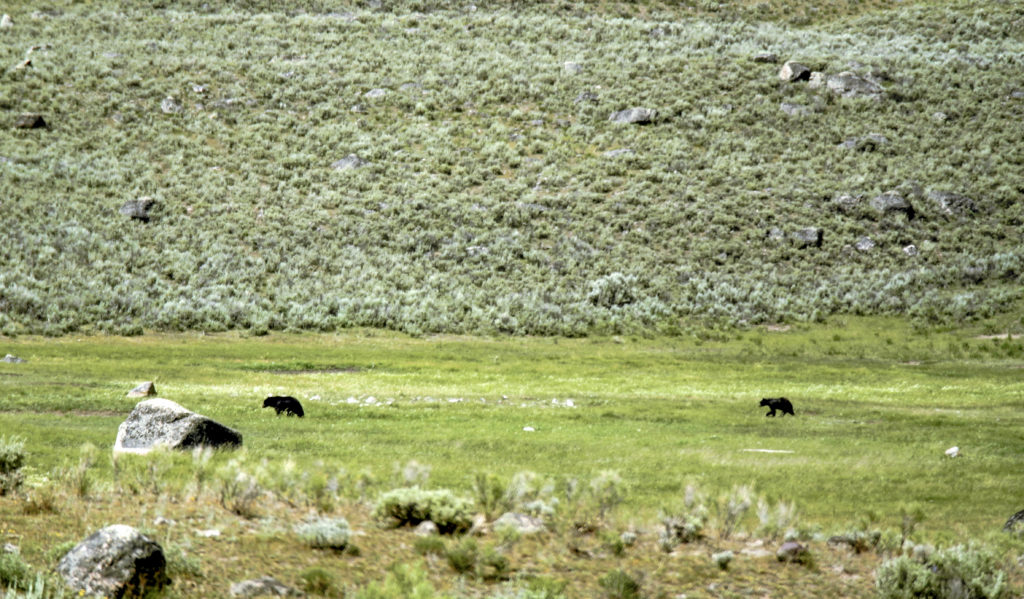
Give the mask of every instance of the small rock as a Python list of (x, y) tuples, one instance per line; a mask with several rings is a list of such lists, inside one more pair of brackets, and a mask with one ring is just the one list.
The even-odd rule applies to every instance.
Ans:
[(472, 519), (472, 524), (468, 534), (478, 536), (482, 536), (487, 534), (490, 532), (490, 528), (487, 523), (487, 517), (483, 514), (476, 514)]
[(902, 248), (902, 251), (908, 256), (914, 257), (918, 255), (919, 251), (916, 245), (911, 244)]
[(32, 66), (32, 61), (30, 58), (26, 58), (21, 62), (17, 64), (14, 68), (14, 70), (22, 70), (28, 68)]
[(205, 530), (196, 530), (194, 531), (197, 536), (205, 538), (215, 538), (221, 536), (221, 531), (217, 529), (207, 529)]
[(349, 154), (349, 155), (331, 164), (331, 168), (341, 171), (356, 169), (367, 165), (371, 163), (360, 158), (355, 154)]
[(854, 246), (856, 250), (863, 252), (869, 251), (875, 248), (877, 244), (869, 237), (865, 236), (858, 239)]
[(954, 458), (958, 457), (961, 455), (959, 446), (953, 446), (944, 452), (947, 457)]
[(161, 111), (166, 114), (176, 114), (181, 112), (183, 108), (179, 102), (175, 98), (168, 96), (161, 101)]
[(815, 227), (807, 227), (795, 231), (790, 235), (799, 248), (814, 247), (821, 247), (823, 240), (823, 229)]
[(8, 14), (4, 14), (0, 19), (0, 29), (5, 29), (13, 27), (13, 22), (11, 18)]
[(657, 111), (653, 109), (639, 107), (635, 107), (622, 111), (616, 112), (610, 115), (609, 120), (616, 123), (625, 124), (650, 124), (656, 117)]
[(782, 102), (780, 105), (780, 109), (789, 116), (805, 116), (811, 113), (811, 108), (805, 105), (797, 104), (796, 103)]
[(414, 533), (419, 536), (430, 536), (439, 534), (439, 530), (436, 524), (429, 520), (423, 521), (414, 528)]
[(143, 197), (135, 200), (127, 200), (119, 209), (119, 213), (129, 217), (134, 220), (138, 220), (144, 223), (148, 223), (151, 217), (149, 211), (156, 203), (154, 199), (148, 196)]
[(1, 361), (7, 363), (17, 364), (27, 362), (23, 359), (8, 353)]
[(779, 75), (779, 79), (786, 82), (804, 81), (809, 80), (812, 71), (806, 66), (800, 63), (793, 61), (787, 61), (780, 70)]
[(564, 62), (563, 68), (565, 73), (573, 75), (581, 73), (583, 71), (583, 67), (579, 63), (573, 62)]
[(869, 79), (860, 76), (850, 71), (845, 71), (835, 75), (829, 76), (827, 80), (827, 86), (830, 91), (845, 98), (869, 97), (879, 99), (884, 90), (880, 85)]
[(612, 150), (604, 152), (603, 156), (610, 158), (615, 158), (623, 156), (629, 156), (637, 154), (634, 150), (626, 148), (622, 148), (620, 149)]
[(155, 386), (153, 382), (144, 382), (127, 393), (127, 398), (140, 398), (144, 397), (155, 396), (156, 394)]
[(819, 89), (826, 85), (826, 74), (822, 72), (816, 71), (812, 71), (808, 79), (808, 89)]
[(1024, 89), (1015, 89), (1009, 93), (1009, 97), (1015, 99), (1024, 99)]
[(931, 116), (932, 120), (937, 121), (935, 122), (943, 123), (949, 120), (948, 116), (945, 112), (939, 111), (935, 111)]
[(862, 198), (860, 196), (856, 196), (849, 194), (839, 194), (832, 202), (843, 212), (849, 211), (857, 207), (860, 203)]
[(302, 596), (302, 593), (283, 584), (272, 577), (266, 576), (258, 579), (248, 580), (232, 584), (229, 590), (231, 596), (246, 599), (256, 597), (263, 597), (267, 596), (278, 597)]
[(19, 554), (21, 549), (17, 546), (10, 543), (5, 543), (2, 548), (2, 553), (13, 554)]
[(154, 526), (171, 526), (175, 524), (175, 521), (160, 516), (160, 517), (155, 518), (153, 522)]
[(638, 539), (638, 534), (633, 531), (624, 531), (620, 536), (620, 540), (622, 544), (628, 547), (631, 547), (635, 545)]
[(932, 201), (942, 213), (952, 216), (968, 216), (977, 212), (977, 205), (972, 199), (960, 194), (952, 192), (936, 191), (932, 191), (927, 194), (928, 199)]
[(752, 58), (752, 60), (757, 63), (768, 63), (773, 64), (778, 62), (778, 57), (776, 54), (769, 52), (764, 52), (756, 54)]
[(805, 561), (809, 555), (808, 549), (803, 545), (795, 541), (790, 541), (782, 544), (776, 552), (776, 557), (778, 561), (791, 563), (794, 562), (801, 563)]
[(387, 95), (388, 90), (383, 88), (375, 88), (368, 91), (364, 94), (364, 97), (372, 99), (381, 98)]
[(915, 211), (911, 203), (907, 200), (897, 191), (888, 191), (874, 198), (870, 202), (871, 207), (884, 215), (891, 213), (900, 213), (905, 214), (908, 219), (913, 219), (915, 215)]
[(42, 116), (42, 115), (34, 113), (22, 113), (15, 119), (14, 126), (15, 128), (24, 129), (33, 129), (48, 128), (48, 125)]
[(574, 99), (574, 103), (578, 104), (583, 102), (587, 102), (596, 103), (600, 100), (597, 94), (590, 91), (583, 91)]
[(785, 239), (785, 234), (783, 230), (777, 227), (773, 227), (766, 232), (766, 238), (770, 241), (777, 242), (781, 241)]
[(520, 513), (507, 512), (494, 521), (492, 527), (495, 531), (504, 528), (510, 528), (515, 530), (522, 535), (531, 535), (541, 533), (547, 530), (543, 520), (526, 514)]

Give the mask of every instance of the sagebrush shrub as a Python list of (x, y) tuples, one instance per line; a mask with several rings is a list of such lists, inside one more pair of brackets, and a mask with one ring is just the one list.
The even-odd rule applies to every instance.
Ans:
[(348, 521), (343, 518), (319, 518), (299, 525), (294, 530), (300, 540), (309, 546), (316, 549), (329, 549), (340, 551), (347, 547), (351, 533)]
[(20, 487), (24, 480), (24, 475), (21, 471), (26, 459), (25, 440), (17, 437), (0, 436), (0, 496), (12, 493)]
[(468, 531), (472, 523), (472, 509), (474, 504), (472, 500), (457, 496), (450, 490), (427, 490), (416, 487), (409, 487), (392, 490), (382, 494), (374, 509), (374, 517), (383, 523), (392, 527), (413, 526), (428, 520), (437, 525), (439, 531), (446, 534)]
[(923, 562), (903, 555), (883, 562), (876, 571), (876, 587), (882, 599), (1002, 599), (1009, 596), (1007, 574), (991, 551), (975, 546), (958, 545), (927, 555)]

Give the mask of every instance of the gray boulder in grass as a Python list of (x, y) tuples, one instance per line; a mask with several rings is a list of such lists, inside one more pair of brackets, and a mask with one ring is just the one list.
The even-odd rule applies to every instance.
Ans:
[(156, 398), (139, 402), (119, 428), (113, 451), (117, 453), (127, 453), (142, 454), (148, 453), (159, 445), (172, 449), (186, 449), (198, 446), (223, 447), (239, 447), (242, 443), (242, 435), (236, 431), (218, 423), (210, 418), (197, 414), (167, 399)]
[(144, 382), (128, 392), (127, 397), (130, 398), (139, 398), (155, 396), (156, 392), (155, 386), (153, 382)]
[(71, 589), (88, 595), (127, 599), (151, 596), (172, 582), (166, 573), (166, 559), (160, 545), (130, 526), (122, 525), (111, 525), (92, 534), (69, 551), (59, 562), (57, 570)]

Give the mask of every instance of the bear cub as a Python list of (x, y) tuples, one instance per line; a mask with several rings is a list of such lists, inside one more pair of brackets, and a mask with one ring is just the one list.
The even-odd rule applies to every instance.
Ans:
[(778, 410), (785, 414), (795, 415), (792, 404), (788, 399), (784, 397), (778, 398), (763, 398), (759, 405), (762, 407), (769, 407), (770, 411), (765, 415), (773, 417), (776, 416), (776, 410)]
[(263, 408), (272, 407), (274, 408), (278, 416), (283, 412), (289, 416), (294, 415), (298, 417), (304, 417), (304, 410), (298, 400), (293, 397), (287, 396), (270, 396), (265, 399), (263, 403)]

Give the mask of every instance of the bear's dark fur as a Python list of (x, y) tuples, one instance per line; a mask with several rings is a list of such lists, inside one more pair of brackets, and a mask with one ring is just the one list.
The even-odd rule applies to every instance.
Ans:
[(289, 396), (272, 396), (266, 398), (263, 403), (263, 408), (272, 407), (275, 409), (277, 416), (283, 412), (290, 416), (294, 415), (300, 417), (304, 417), (304, 412), (302, 407), (298, 400)]
[(769, 407), (770, 411), (765, 415), (773, 417), (776, 416), (776, 410), (778, 410), (785, 414), (795, 415), (792, 404), (788, 399), (784, 397), (778, 398), (763, 398), (760, 403), (760, 407)]

